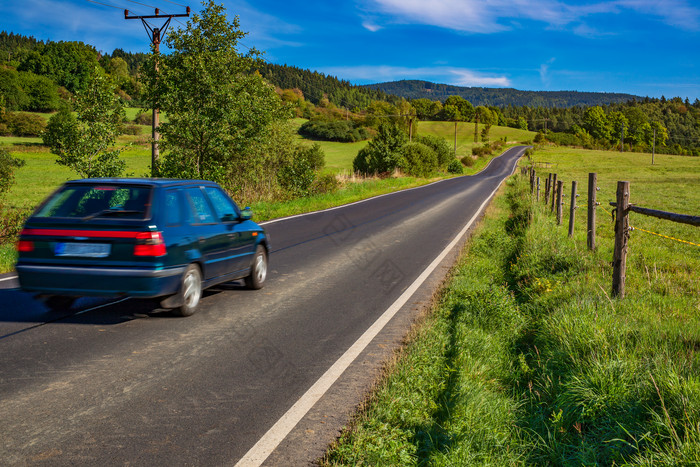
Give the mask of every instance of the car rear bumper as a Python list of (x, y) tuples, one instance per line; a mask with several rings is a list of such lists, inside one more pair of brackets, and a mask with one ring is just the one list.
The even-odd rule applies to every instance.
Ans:
[(180, 278), (184, 272), (184, 267), (161, 269), (86, 267), (41, 265), (17, 264), (16, 268), (21, 288), (26, 291), (50, 294), (98, 296), (129, 296), (149, 298), (172, 294), (176, 292), (179, 286)]

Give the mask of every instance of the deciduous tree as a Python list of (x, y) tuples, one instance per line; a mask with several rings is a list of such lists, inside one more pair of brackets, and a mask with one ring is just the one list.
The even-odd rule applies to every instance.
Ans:
[(149, 103), (167, 114), (167, 122), (160, 124), (161, 141), (160, 146), (165, 155), (162, 167), (158, 169), (162, 176), (206, 178), (228, 185), (230, 189), (265, 178), (276, 179), (275, 168), (281, 164), (276, 158), (276, 152), (259, 151), (254, 147), (264, 144), (275, 123), (287, 119), (291, 114), (274, 90), (257, 72), (250, 72), (258, 62), (259, 52), (252, 48), (245, 54), (238, 53), (239, 41), (247, 34), (240, 30), (238, 17), (228, 20), (223, 6), (210, 1), (205, 3), (201, 14), (194, 14), (185, 27), (171, 31), (165, 42), (171, 53), (152, 56), (146, 66), (146, 96)]
[(76, 94), (73, 103), (76, 114), (75, 118), (66, 107), (51, 118), (43, 137), (44, 142), (57, 157), (56, 163), (74, 169), (82, 178), (119, 176), (125, 168), (125, 162), (118, 157), (124, 148), (115, 148), (116, 137), (121, 134), (120, 126), (124, 119), (124, 111), (121, 103), (114, 93), (114, 86), (100, 67), (96, 66), (88, 79), (86, 88)]

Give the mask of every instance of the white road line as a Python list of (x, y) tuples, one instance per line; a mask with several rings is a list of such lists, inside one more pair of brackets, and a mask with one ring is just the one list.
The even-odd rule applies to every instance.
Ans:
[[(501, 186), (501, 182), (482, 204), (474, 215), (457, 235), (409, 287), (375, 322), (314, 384), (268, 431), (237, 463), (236, 466), (244, 467), (261, 465), (314, 405), (328, 390), (341, 375), (394, 316), (418, 289), (429, 276), (466, 233)], [(519, 158), (514, 161), (513, 172)]]
[(9, 277), (0, 279), (0, 282), (6, 281), (14, 279), (15, 279), (19, 276), (11, 276)]

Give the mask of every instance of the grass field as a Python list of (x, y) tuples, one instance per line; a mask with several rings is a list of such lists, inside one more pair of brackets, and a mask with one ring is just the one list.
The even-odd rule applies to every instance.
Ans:
[[(77, 177), (73, 171), (55, 163), (55, 156), (42, 146), (41, 138), (26, 138), (0, 137), (0, 144), (9, 147), (12, 155), (25, 161), (25, 165), (16, 171), (16, 182), (4, 198), (4, 206), (15, 209), (33, 208), (62, 183)], [(405, 179), (368, 180), (357, 186), (348, 186), (338, 193), (281, 203), (259, 203), (252, 206), (257, 211), (256, 218), (262, 220), (343, 204), (387, 192), (428, 183), (431, 179)], [(142, 134), (137, 136), (123, 136), (118, 139), (118, 144), (132, 144), (121, 156), (127, 163), (126, 175), (136, 177), (149, 175), (151, 151), (148, 139), (150, 127), (142, 126)], [(326, 166), (325, 171), (329, 173), (352, 175), (352, 162), (360, 149), (366, 145), (367, 141), (355, 143), (341, 143), (318, 141), (326, 156)], [(421, 122), (418, 127), (419, 134), (435, 134), (449, 139), (453, 137), (454, 125), (441, 122)], [(507, 139), (512, 142), (532, 139), (534, 133), (507, 128), (493, 127), (492, 138), (507, 135)], [(10, 270), (14, 262), (14, 253), (12, 244), (0, 244), (0, 272)], [(473, 135), (468, 135), (466, 131), (458, 136), (458, 150), (466, 154), (473, 144)], [(465, 174), (476, 173), (488, 163), (489, 158), (479, 158), (473, 167), (465, 168)], [(141, 109), (127, 109), (127, 118), (131, 121)], [(306, 120), (296, 119), (292, 122), (298, 127)], [(459, 131), (466, 129), (466, 125), (460, 124)], [(299, 141), (307, 141), (299, 137)]]
[[(611, 299), (612, 223), (602, 211), (598, 219), (598, 250), (592, 253), (586, 249), (585, 212), (579, 212), (580, 221), (573, 238), (568, 238), (566, 224), (558, 227), (548, 207), (531, 199), (525, 178), (515, 177), (495, 201), (423, 324), (415, 329), (410, 340), (346, 432), (327, 453), (325, 465), (700, 465), (700, 251), (700, 247), (632, 231), (627, 272), (627, 298)], [(535, 154), (534, 159), (552, 162), (558, 176), (585, 184), (588, 171), (599, 173), (600, 200), (605, 206), (619, 176), (631, 182), (632, 200), (662, 208), (698, 215), (700, 204), (700, 159), (675, 156), (656, 161), (661, 167), (649, 167), (650, 156), (549, 148)], [(668, 221), (644, 220), (633, 215), (632, 225), (644, 223), (660, 232), (676, 231), (685, 238), (700, 243), (697, 226), (676, 227)]]

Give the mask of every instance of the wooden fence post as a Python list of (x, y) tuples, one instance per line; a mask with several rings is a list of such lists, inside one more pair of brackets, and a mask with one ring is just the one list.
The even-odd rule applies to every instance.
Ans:
[(572, 185), (570, 205), (570, 212), (569, 227), (568, 236), (572, 238), (574, 231), (575, 216), (577, 191), (577, 181), (572, 181)]
[(554, 172), (553, 176), (551, 188), (552, 188), (552, 193), (551, 206), (550, 211), (554, 213), (556, 199), (557, 185), (557, 174), (555, 173)]
[(544, 202), (545, 206), (548, 206), (549, 202), (550, 190), (552, 175), (553, 174), (549, 172), (548, 177), (545, 181), (545, 191)]
[(539, 201), (540, 199), (540, 177), (537, 177), (536, 180), (536, 200)]
[(617, 199), (616, 212), (615, 235), (615, 241), (613, 263), (613, 272), (612, 295), (615, 297), (624, 298), (625, 290), (626, 259), (628, 250), (629, 224), (629, 201), (630, 197), (628, 181), (618, 181), (616, 199)]
[(597, 195), (597, 173), (589, 173), (588, 188), (588, 206), (587, 229), (587, 245), (589, 250), (594, 250), (596, 247), (596, 217)]
[(531, 168), (530, 177), (530, 181), (531, 195), (534, 194), (535, 188), (535, 172), (534, 168)]
[(560, 179), (557, 183), (556, 193), (557, 191), (556, 200), (556, 211), (557, 225), (561, 225), (562, 221), (563, 213), (563, 183)]

